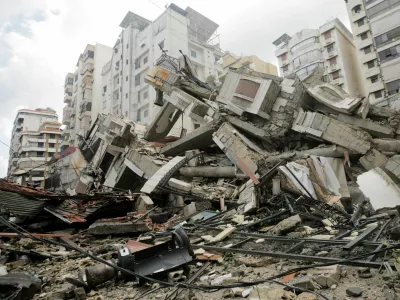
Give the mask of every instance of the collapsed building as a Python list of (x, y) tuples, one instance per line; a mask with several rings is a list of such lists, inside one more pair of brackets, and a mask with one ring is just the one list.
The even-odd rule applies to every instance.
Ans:
[[(46, 199), (52, 202), (40, 203), (36, 210), (44, 210), (52, 216), (70, 224), (76, 222), (83, 213), (86, 217), (78, 222), (89, 224), (88, 233), (97, 237), (119, 234), (144, 234), (143, 240), (154, 240), (154, 233), (173, 231), (172, 238), (163, 244), (144, 245), (134, 241), (118, 253), (118, 266), (129, 270), (139, 277), (161, 275), (155, 270), (174, 271), (186, 263), (177, 256), (185, 257), (187, 263), (193, 260), (220, 260), (223, 252), (285, 259), (378, 268), (383, 264), (378, 254), (385, 250), (381, 239), (388, 236), (395, 239), (399, 228), (397, 207), (400, 202), (400, 143), (399, 139), (400, 112), (390, 108), (370, 106), (368, 99), (350, 97), (342, 88), (322, 81), (323, 70), (317, 69), (301, 81), (295, 74), (284, 78), (258, 73), (245, 67), (229, 72), (220, 87), (200, 81), (188, 57), (184, 55), (177, 61), (164, 54), (145, 79), (156, 89), (159, 112), (147, 128), (115, 116), (99, 114), (90, 131), (81, 141), (78, 149), (65, 154), (55, 161), (49, 182), (57, 193), (22, 192), (4, 182), (0, 187), (3, 193), (22, 193), (22, 201)], [(304, 248), (307, 243), (325, 245), (336, 255), (339, 248), (346, 253), (357, 248), (362, 255), (367, 256), (369, 247), (376, 250), (366, 258), (342, 259), (347, 256), (341, 252), (338, 257), (314, 254)], [(179, 138), (167, 135), (183, 114), (201, 126)], [(117, 277), (113, 263), (102, 263), (112, 268), (102, 269), (104, 281), (96, 283), (78, 283), (87, 288)], [(73, 164), (75, 177), (67, 182), (62, 180), (62, 166)], [(313, 280), (311, 287), (300, 280), (295, 285), (299, 292), (317, 289)], [(13, 217), (22, 211), (10, 206), (5, 197), (0, 202)], [(256, 245), (265, 242), (282, 244), (268, 251)], [(224, 283), (226, 277), (210, 277), (211, 285)], [(341, 275), (335, 271), (333, 283), (337, 284)], [(252, 249), (239, 248), (245, 243), (252, 243)], [(102, 219), (92, 214), (102, 208)], [(222, 244), (229, 237), (238, 243)], [(318, 281), (318, 286), (329, 287), (333, 285)], [(251, 291), (242, 289), (240, 295), (249, 295)], [(86, 275), (100, 270), (86, 269)], [(210, 229), (219, 232), (214, 236), (209, 235)], [(146, 270), (145, 260), (152, 263)], [(394, 267), (393, 261), (385, 266)], [(171, 249), (180, 250), (173, 255)], [(283, 299), (279, 298), (253, 298), (258, 299)]]

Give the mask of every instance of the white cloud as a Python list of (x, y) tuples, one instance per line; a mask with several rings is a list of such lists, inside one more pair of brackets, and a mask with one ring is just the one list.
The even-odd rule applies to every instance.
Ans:
[[(61, 117), (63, 105), (63, 85), (65, 74), (74, 70), (77, 59), (87, 44), (98, 42), (112, 46), (121, 30), (118, 26), (128, 10), (130, 10), (151, 20), (156, 18), (162, 11), (148, 0), (122, 0), (116, 1), (78, 0), (3, 0), (0, 3), (0, 55), (4, 58), (0, 60), (0, 140), (9, 144), (11, 127), (18, 108), (53, 107)], [(275, 62), (273, 41), (285, 32), (291, 34), (306, 27), (311, 28), (320, 26), (331, 17), (338, 17), (348, 24), (344, 1), (320, 0), (250, 0), (243, 2), (201, 0), (176, 0), (176, 4), (183, 8), (190, 6), (212, 19), (220, 25), (219, 31), (222, 48), (240, 54), (255, 54), (265, 60)], [(8, 153), (8, 149), (0, 144), (0, 177), (5, 176)], [(16, 25), (13, 31), (5, 30), (6, 26), (12, 26), (16, 16), (23, 20), (20, 33)], [(163, 9), (166, 3), (162, 0), (151, 0)], [(44, 20), (37, 19), (38, 13), (44, 15)]]

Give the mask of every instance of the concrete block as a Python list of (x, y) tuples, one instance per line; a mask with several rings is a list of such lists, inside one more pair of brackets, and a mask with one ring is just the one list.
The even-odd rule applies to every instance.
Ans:
[(274, 104), (272, 108), (273, 111), (279, 112), (281, 107), (285, 107), (288, 102), (288, 100), (283, 98), (278, 97)]
[(365, 169), (369, 171), (370, 170), (380, 166), (384, 165), (388, 162), (388, 158), (383, 154), (377, 150), (375, 149), (370, 149), (365, 155), (360, 158), (360, 162)]
[(192, 187), (193, 186), (189, 183), (185, 182), (184, 181), (173, 178), (171, 178), (168, 183), (170, 187), (181, 190), (188, 192), (190, 192)]
[(161, 149), (161, 153), (167, 156), (173, 156), (178, 155), (186, 151), (196, 149), (203, 149), (213, 144), (212, 135), (217, 129), (214, 124), (210, 124), (196, 129), (190, 133), (178, 140), (170, 143)]
[(184, 274), (184, 270), (176, 270), (178, 271), (169, 272), (167, 278), (168, 276), (168, 282), (172, 283), (177, 282), (181, 282), (186, 281), (186, 276)]
[(255, 192), (255, 188), (254, 183), (252, 180), (248, 180), (246, 183), (241, 186), (239, 195), (239, 199), (237, 202), (239, 205), (238, 209), (237, 207), (237, 212), (241, 214), (249, 214), (254, 212), (258, 207), (258, 202), (257, 193)]
[(313, 280), (321, 286), (325, 288), (328, 288), (335, 284), (338, 285), (341, 276), (342, 270), (340, 266), (338, 265), (331, 265), (333, 266), (319, 267), (307, 270), (307, 275), (312, 277)]
[(301, 222), (302, 221), (299, 215), (295, 215), (283, 220), (276, 225), (273, 230), (274, 233), (276, 234), (285, 233), (291, 231), (297, 227)]
[(400, 179), (400, 155), (395, 155), (390, 158), (385, 165), (386, 170), (392, 174), (399, 179)]
[(394, 129), (390, 127), (382, 125), (381, 125), (370, 120), (362, 119), (347, 115), (341, 114), (339, 114), (337, 120), (338, 120), (350, 125), (353, 125), (359, 128), (364, 130), (370, 134), (374, 137), (379, 138), (384, 138), (393, 137), (394, 135)]
[(307, 276), (305, 277), (301, 277), (295, 278), (288, 283), (291, 285), (300, 288), (306, 289), (312, 291), (313, 291), (319, 288), (318, 284), (313, 280), (313, 278)]
[(195, 202), (194, 202), (190, 203), (191, 204), (185, 206), (184, 209), (184, 214), (185, 218), (187, 218), (193, 215), (197, 212), (196, 207), (196, 206)]
[(217, 242), (221, 241), (233, 233), (236, 229), (236, 227), (228, 227), (220, 233), (211, 240), (211, 242)]
[(94, 235), (104, 235), (115, 234), (138, 233), (142, 233), (150, 231), (150, 229), (146, 223), (140, 221), (135, 223), (133, 222), (122, 222), (102, 221), (97, 221), (90, 226), (87, 233)]
[(144, 194), (141, 194), (138, 198), (137, 203), (138, 201), (137, 208), (135, 209), (140, 210), (149, 210), (153, 208), (154, 204), (154, 203), (150, 197)]
[(290, 86), (290, 87), (294, 86), (295, 80), (293, 80), (288, 78), (284, 78), (282, 82), (281, 83), (282, 86)]
[(281, 87), (281, 91), (289, 94), (293, 94), (295, 90), (295, 88), (291, 86), (282, 85)]

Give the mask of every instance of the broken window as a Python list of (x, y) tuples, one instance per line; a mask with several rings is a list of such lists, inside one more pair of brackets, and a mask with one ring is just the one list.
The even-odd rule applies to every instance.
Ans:
[(282, 67), (283, 72), (289, 71), (288, 70), (289, 66), (287, 65)]
[(334, 51), (335, 50), (333, 45), (331, 45), (327, 47), (327, 52), (330, 53)]
[(191, 56), (195, 58), (197, 57), (197, 55), (196, 51), (192, 50), (191, 51)]
[(249, 98), (254, 99), (257, 93), (260, 86), (260, 83), (256, 82), (246, 79), (240, 79), (240, 80), (236, 88), (235, 93)]
[(382, 96), (382, 91), (381, 90), (379, 91), (374, 92), (374, 95), (375, 99), (381, 98)]
[(146, 64), (148, 61), (148, 56), (146, 56), (143, 61), (143, 64)]
[(371, 83), (374, 83), (378, 81), (378, 75), (373, 75), (375, 76), (370, 77)]
[(400, 52), (400, 44), (398, 45), (397, 45), (379, 52), (379, 57), (382, 63), (383, 62), (388, 61), (397, 57), (399, 57), (398, 56)]
[(282, 62), (286, 61), (287, 57), (287, 54), (286, 53), (280, 56)]
[(400, 79), (393, 81), (386, 84), (387, 90), (389, 95), (391, 95), (399, 93), (400, 89)]
[(368, 33), (366, 32), (362, 33), (360, 36), (361, 40), (364, 40), (368, 38)]
[(340, 72), (338, 71), (336, 71), (332, 73), (332, 79), (334, 80), (340, 77)]
[(331, 38), (331, 30), (330, 30), (324, 33), (324, 39), (327, 40)]
[(137, 121), (141, 121), (141, 111), (139, 108), (137, 111)]
[(353, 10), (353, 14), (357, 14), (361, 12), (362, 8), (361, 5), (355, 5), (357, 6), (353, 7), (352, 12)]
[(337, 64), (337, 60), (335, 56), (334, 58), (329, 59), (329, 62), (330, 66), (336, 65)]
[(372, 68), (375, 67), (375, 62), (376, 61), (372, 60), (368, 62), (367, 61), (367, 65), (370, 70)]

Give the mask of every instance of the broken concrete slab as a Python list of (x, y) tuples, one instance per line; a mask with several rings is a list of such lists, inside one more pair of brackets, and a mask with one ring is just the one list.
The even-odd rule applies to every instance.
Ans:
[(183, 190), (183, 191), (190, 192), (192, 188), (192, 186), (191, 184), (181, 180), (175, 178), (171, 178), (168, 183), (169, 186), (176, 189)]
[(213, 139), (214, 141), (222, 151), (224, 151), (228, 158), (240, 169), (251, 178), (254, 177), (257, 170), (257, 163), (261, 157), (257, 152), (253, 151), (247, 147), (245, 142), (242, 141), (240, 137), (235, 134), (236, 130), (228, 123), (223, 123), (221, 127), (213, 135)]
[(394, 155), (386, 162), (385, 167), (385, 168), (389, 173), (390, 174), (394, 176), (398, 179), (400, 180), (400, 155)]
[(360, 175), (357, 179), (357, 182), (361, 191), (363, 192), (366, 197), (370, 199), (370, 203), (375, 210), (386, 207), (395, 207), (400, 205), (400, 188), (392, 179), (382, 168), (378, 167)]
[(235, 258), (235, 262), (240, 265), (244, 265), (247, 267), (263, 267), (273, 264), (280, 262), (278, 258), (268, 257), (259, 257), (259, 258), (251, 256), (247, 256), (245, 257), (239, 257)]
[(302, 221), (299, 215), (295, 215), (283, 220), (276, 225), (273, 229), (272, 231), (276, 234), (279, 234), (286, 233), (296, 228), (301, 222)]
[(155, 174), (148, 179), (143, 187), (142, 186), (141, 192), (149, 194), (153, 192), (157, 187), (159, 183), (167, 174), (174, 167), (181, 161), (186, 158), (183, 156), (176, 156), (166, 164), (159, 169)]
[(296, 299), (296, 295), (290, 291), (286, 291), (281, 288), (275, 288), (268, 286), (255, 286), (248, 299), (251, 300), (273, 300), (292, 299)]
[(379, 151), (375, 149), (370, 149), (365, 155), (360, 158), (360, 162), (363, 167), (368, 171), (377, 167), (384, 165), (388, 162), (388, 158), (383, 154)]
[(91, 225), (88, 229), (88, 233), (94, 235), (102, 235), (117, 234), (138, 233), (142, 233), (147, 232), (151, 230), (147, 223), (141, 222), (130, 222), (132, 221), (125, 222), (103, 221), (97, 221)]
[(319, 289), (319, 285), (314, 281), (314, 279), (308, 276), (304, 276), (306, 277), (297, 277), (293, 279), (289, 282), (289, 284), (295, 287), (305, 289), (312, 291)]
[(155, 117), (149, 125), (144, 137), (147, 141), (155, 141), (160, 140), (168, 135), (171, 130), (181, 115), (181, 111), (177, 109), (174, 105), (166, 101)]
[(230, 178), (244, 178), (248, 177), (247, 175), (240, 173), (238, 174), (236, 171), (236, 167), (232, 166), (223, 167), (223, 166), (219, 167), (205, 166), (199, 166), (197, 167), (183, 167), (179, 170), (181, 174), (187, 177), (203, 177)]
[(347, 124), (356, 126), (357, 127), (364, 130), (370, 134), (374, 137), (379, 138), (389, 138), (393, 137), (395, 132), (393, 128), (388, 126), (385, 126), (370, 120), (362, 119), (351, 116), (340, 114), (339, 114), (337, 118), (337, 120), (341, 121)]
[(196, 205), (196, 204), (197, 203), (194, 202), (190, 203), (191, 204), (185, 206), (184, 209), (184, 214), (185, 218), (187, 218), (195, 214), (197, 212)]
[(371, 147), (372, 138), (368, 133), (360, 129), (357, 129), (342, 122), (318, 113), (304, 111), (300, 109), (291, 129), (297, 132), (307, 134), (317, 139), (321, 139), (341, 146), (361, 154), (365, 154)]
[(356, 111), (356, 115), (363, 119), (367, 119), (366, 118), (369, 112), (371, 105), (368, 97), (365, 97), (362, 101), (362, 103), (358, 109)]
[(307, 275), (312, 277), (315, 282), (321, 286), (325, 288), (328, 288), (335, 284), (338, 285), (341, 277), (342, 270), (340, 266), (338, 265), (331, 265), (333, 266), (320, 267), (314, 268), (307, 271)]
[(142, 194), (138, 197), (137, 201), (137, 205), (136, 209), (140, 211), (146, 211), (152, 209), (154, 205), (154, 203), (150, 197), (144, 194)]
[(189, 150), (198, 149), (204, 149), (209, 146), (213, 144), (213, 138), (212, 140), (213, 133), (217, 131), (216, 124), (209, 124), (202, 127), (199, 127), (180, 139), (171, 143), (170, 143), (161, 149), (161, 153), (167, 156), (172, 156), (179, 155)]
[(237, 202), (239, 206), (236, 211), (241, 214), (249, 214), (254, 212), (258, 207), (258, 201), (257, 194), (256, 194), (254, 182), (252, 180), (248, 180), (246, 183), (241, 186), (239, 195), (239, 199)]

